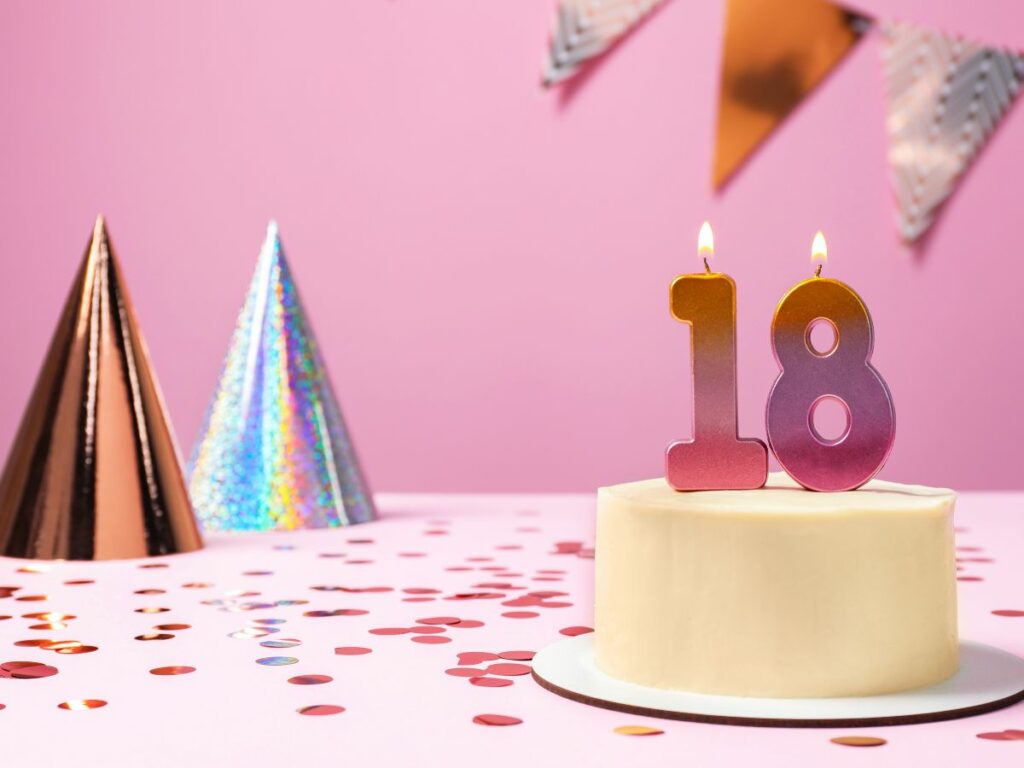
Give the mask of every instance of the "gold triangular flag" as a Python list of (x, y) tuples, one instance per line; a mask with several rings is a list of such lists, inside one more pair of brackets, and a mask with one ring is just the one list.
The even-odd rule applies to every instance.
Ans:
[(786, 0), (782, 3), (763, 0), (728, 0), (725, 23), (716, 148), (713, 176), (714, 186), (719, 189), (778, 125), (822, 80), (856, 43), (868, 24), (867, 20), (825, 0)]
[(68, 297), (0, 479), (0, 555), (44, 559), (94, 560), (143, 557), (195, 550), (202, 546), (162, 399), (102, 216), (98, 218), (81, 267)]

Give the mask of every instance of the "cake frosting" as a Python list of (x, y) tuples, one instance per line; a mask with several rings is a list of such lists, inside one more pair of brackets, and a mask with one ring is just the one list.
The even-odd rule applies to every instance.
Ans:
[(758, 490), (676, 492), (662, 478), (600, 488), (598, 498), (594, 641), (597, 666), (609, 675), (643, 685), (701, 693), (751, 697), (804, 698), (867, 696), (929, 686), (954, 674), (958, 663), (955, 563), (952, 518), (956, 495), (951, 490), (873, 481), (855, 491), (822, 494), (803, 490), (783, 474), (770, 474), (767, 486)]

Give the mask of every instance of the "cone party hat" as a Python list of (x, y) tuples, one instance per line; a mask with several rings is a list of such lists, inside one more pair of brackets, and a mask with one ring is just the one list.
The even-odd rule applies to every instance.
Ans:
[(271, 222), (201, 433), (190, 462), (190, 492), (202, 525), (209, 530), (283, 530), (340, 526), (376, 519), (376, 512), (326, 370), (280, 242), (276, 224)]
[(81, 267), (73, 284), (0, 479), (0, 555), (25, 558), (91, 560), (143, 557), (195, 550), (202, 547), (163, 402), (102, 216), (98, 217)]

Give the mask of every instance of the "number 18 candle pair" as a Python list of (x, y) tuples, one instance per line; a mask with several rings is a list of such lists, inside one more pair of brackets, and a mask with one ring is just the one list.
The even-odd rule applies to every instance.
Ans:
[[(813, 277), (796, 284), (779, 302), (772, 321), (772, 346), (781, 370), (768, 398), (766, 424), (769, 445), (785, 472), (806, 488), (817, 491), (853, 490), (872, 478), (884, 464), (894, 441), (895, 417), (891, 395), (881, 375), (869, 364), (874, 339), (871, 317), (861, 297), (843, 282), (822, 277), (820, 263)], [(739, 437), (737, 419), (736, 286), (727, 274), (712, 272), (707, 259), (714, 253), (711, 229), (706, 221), (701, 230), (697, 249), (704, 260), (705, 272), (678, 276), (671, 285), (670, 302), (672, 317), (691, 326), (693, 389), (693, 439), (673, 442), (666, 451), (666, 479), (675, 490), (754, 489), (764, 485), (767, 478), (767, 447), (761, 440)], [(830, 400), (839, 403), (846, 417), (845, 428), (837, 438), (824, 438), (814, 426), (814, 414), (821, 403)], [(819, 351), (811, 341), (811, 330), (822, 323), (830, 327), (835, 338), (830, 348)], [(826, 259), (825, 240), (818, 232), (812, 248), (812, 260)]]

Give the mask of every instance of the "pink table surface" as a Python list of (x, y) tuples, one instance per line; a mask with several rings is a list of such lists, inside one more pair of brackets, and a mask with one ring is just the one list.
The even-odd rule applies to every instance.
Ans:
[[(465, 651), (537, 650), (562, 638), (561, 628), (591, 623), (593, 496), (529, 496), (387, 495), (380, 497), (384, 520), (357, 528), (285, 533), (210, 535), (202, 552), (147, 561), (56, 563), (25, 573), (26, 561), (0, 559), (0, 585), (22, 588), (0, 603), (0, 661), (42, 661), (58, 668), (58, 674), (37, 680), (0, 679), (0, 763), (6, 766), (133, 765), (150, 766), (316, 764), (377, 765), (759, 765), (1021, 765), (1024, 742), (978, 740), (977, 733), (1024, 728), (1024, 705), (965, 720), (896, 728), (803, 730), (729, 727), (640, 718), (578, 704), (548, 693), (524, 675), (507, 687), (485, 688), (445, 673)], [(1024, 568), (1018, 558), (1024, 545), (1024, 494), (964, 494), (958, 505), (961, 635), (1024, 655), (1024, 618), (993, 616), (992, 610), (1024, 608)], [(448, 627), (435, 635), (451, 642), (432, 644), (413, 643), (414, 634), (385, 636), (369, 633), (376, 627), (413, 627), (419, 619), (438, 615), (484, 622), (479, 628)], [(99, 647), (97, 652), (65, 656), (13, 642), (33, 637), (71, 638)], [(32, 630), (23, 614), (46, 610), (76, 615), (63, 631)], [(850, 733), (877, 735), (889, 740), (882, 748), (853, 748), (831, 744), (829, 738)], [(285, 619), (265, 638), (232, 639), (229, 634), (264, 618)], [(169, 640), (144, 642), (133, 639), (158, 623), (192, 624)], [(505, 606), (506, 601), (540, 589), (568, 593), (545, 599), (555, 607)], [(493, 728), (472, 723), (481, 712), (521, 717), (521, 725)], [(107, 700), (108, 706), (87, 711), (61, 711), (59, 701), (88, 698)], [(663, 728), (662, 736), (619, 736), (612, 729), (632, 723)], [(296, 709), (313, 704), (341, 704), (344, 713), (319, 717), (299, 715)], [(165, 665), (193, 665), (193, 674), (159, 677), (148, 670)], [(314, 686), (288, 684), (290, 676), (328, 674), (334, 681)], [(303, 613), (343, 608), (367, 610), (365, 615), (310, 617)], [(255, 659), (281, 655), (300, 659), (291, 666), (263, 667)], [(303, 644), (289, 649), (264, 648), (260, 641), (299, 637)], [(359, 592), (313, 590), (312, 586), (387, 587), (387, 591)], [(504, 598), (445, 599), (465, 592), (500, 592)], [(369, 655), (336, 656), (337, 646), (371, 647)], [(510, 611), (533, 611), (535, 618), (505, 618)], [(413, 595), (409, 589), (439, 589), (436, 595)], [(309, 600), (308, 604), (277, 606), (277, 600)], [(169, 608), (165, 613), (138, 613), (141, 607)], [(164, 589), (162, 594), (138, 595), (139, 589)], [(65, 581), (91, 578), (92, 584), (67, 585)], [(235, 608), (202, 603), (219, 598)], [(271, 605), (241, 611), (246, 602)], [(46, 601), (19, 600), (45, 594)], [(512, 587), (475, 586), (501, 582)]]

